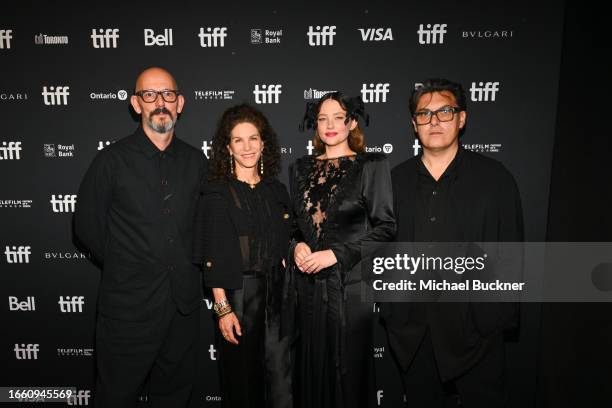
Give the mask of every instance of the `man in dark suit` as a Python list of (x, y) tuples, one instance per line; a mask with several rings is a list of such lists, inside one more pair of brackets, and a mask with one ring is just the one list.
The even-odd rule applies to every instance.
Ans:
[(131, 105), (141, 117), (141, 124), (133, 134), (107, 147), (98, 154), (85, 175), (78, 193), (79, 200), (74, 221), (76, 235), (102, 266), (96, 333), (97, 375), (94, 404), (99, 408), (121, 408), (135, 407), (146, 380), (150, 379), (150, 402), (153, 407), (185, 407), (190, 399), (195, 370), (201, 296), (200, 273), (190, 261), (195, 211), (206, 169), (206, 159), (201, 152), (176, 137), (174, 127), (185, 102), (173, 77), (163, 68), (148, 68), (138, 77)]
[[(467, 120), (465, 93), (461, 85), (444, 79), (430, 79), (412, 93), (410, 104), (413, 126), (423, 148), (422, 155), (403, 162), (392, 170), (392, 175), (398, 242), (517, 242), (523, 240), (523, 222), (519, 193), (513, 177), (500, 162), (462, 148), (458, 140)], [(400, 371), (409, 407), (443, 407), (448, 394), (458, 393), (464, 408), (480, 407), (493, 408), (505, 406), (507, 397), (504, 376), (504, 332), (516, 328), (518, 321), (518, 305), (514, 303), (406, 303), (381, 303), (381, 315), (387, 331), (390, 346)]]

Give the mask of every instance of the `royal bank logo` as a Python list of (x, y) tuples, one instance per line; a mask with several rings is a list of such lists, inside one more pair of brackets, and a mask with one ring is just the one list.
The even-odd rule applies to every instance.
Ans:
[(59, 309), (61, 313), (83, 313), (83, 307), (85, 304), (85, 296), (60, 296), (58, 301)]
[(217, 90), (194, 90), (194, 99), (202, 101), (203, 100), (209, 101), (214, 100), (231, 100), (234, 98), (235, 90), (227, 90), (219, 89)]
[(94, 353), (94, 348), (57, 348), (57, 357), (93, 357)]
[(11, 264), (15, 264), (17, 263), (21, 264), (26, 263), (30, 263), (31, 246), (10, 246), (6, 245), (5, 248), (5, 254), (7, 263)]
[(21, 300), (16, 296), (8, 296), (9, 311), (26, 311), (24, 312), (36, 311), (36, 305), (34, 296), (26, 296), (25, 300)]
[(389, 86), (391, 85), (388, 83), (382, 83), (372, 84), (374, 83), (367, 84), (363, 83), (361, 91), (362, 98), (364, 103), (377, 103), (381, 102), (383, 103), (387, 102), (387, 96), (390, 91)]
[(92, 40), (92, 44), (93, 48), (99, 49), (118, 48), (118, 41), (120, 36), (118, 28), (112, 28), (108, 29), (101, 28), (97, 29), (91, 29), (92, 34), (90, 36)]
[(66, 145), (68, 144), (44, 144), (43, 149), (44, 157), (49, 158), (71, 158), (75, 157), (75, 144)]
[(502, 143), (471, 143), (469, 144), (462, 144), (463, 148), (474, 152), (483, 153), (499, 153), (502, 148)]
[(264, 84), (262, 85), (256, 84), (253, 91), (255, 103), (260, 104), (278, 104), (282, 90), (281, 91), (282, 85), (278, 84)]
[(21, 160), (20, 154), (22, 150), (21, 143), (20, 141), (14, 142), (16, 141), (12, 141), (8, 142), (4, 141), (0, 144), (0, 160)]
[(280, 45), (283, 34), (283, 29), (276, 30), (260, 29), (251, 29), (250, 34), (250, 38), (251, 44), (267, 44)]
[(384, 357), (385, 347), (383, 346), (374, 346), (373, 348), (374, 354), (373, 352), (373, 357), (379, 359)]
[(365, 151), (369, 153), (382, 153), (389, 154), (393, 152), (393, 145), (390, 143), (385, 143), (384, 145), (380, 146), (367, 146), (365, 147)]
[(100, 101), (111, 101), (116, 100), (123, 101), (127, 100), (129, 95), (126, 90), (120, 89), (122, 90), (107, 92), (91, 92), (89, 96), (91, 100)]
[(212, 148), (212, 140), (203, 140), (202, 146), (201, 148), (204, 154), (207, 158), (208, 159), (210, 159), (210, 155)]
[(15, 355), (17, 360), (38, 360), (38, 353), (40, 350), (40, 344), (15, 344), (14, 349)]
[(69, 89), (71, 88), (68, 86), (43, 86), (42, 91), (43, 103), (48, 106), (63, 105), (68, 105), (68, 97), (70, 94)]
[(68, 397), (66, 402), (68, 406), (89, 406), (89, 401), (91, 397), (91, 390), (78, 390), (69, 397)]
[(468, 30), (462, 31), (461, 36), (463, 39), (486, 40), (491, 39), (496, 40), (500, 39), (504, 40), (513, 38), (514, 34), (514, 30), (476, 30), (474, 31)]
[(200, 39), (200, 46), (204, 48), (217, 47), (225, 47), (225, 38), (228, 36), (227, 31), (227, 27), (200, 27), (200, 30), (198, 36)]
[(363, 42), (370, 41), (380, 42), (381, 41), (393, 41), (393, 34), (391, 28), (359, 28), (358, 31), (360, 32), (361, 36)]
[(63, 194), (65, 195), (59, 194), (58, 195), (52, 194), (50, 200), (52, 211), (55, 213), (65, 213), (67, 212), (74, 213), (77, 200), (77, 195), (71, 194)]
[(0, 208), (31, 208), (32, 206), (33, 200), (4, 200), (0, 199)]
[(444, 44), (444, 37), (447, 32), (447, 24), (420, 24), (418, 31), (417, 30), (419, 44), (423, 45), (438, 44)]
[(500, 89), (500, 82), (478, 82), (478, 85), (476, 82), (472, 82), (470, 89), (469, 88), (471, 101), (478, 102), (485, 102), (492, 101), (492, 102), (496, 100), (496, 96)]
[(319, 99), (329, 93), (336, 92), (335, 90), (319, 90), (311, 88), (307, 89), (309, 90), (304, 90), (304, 100), (308, 100)]
[(9, 102), (18, 101), (24, 101), (28, 100), (28, 96), (27, 93), (17, 93), (7, 92), (4, 92), (0, 93), (0, 101), (5, 101)]
[(155, 46), (173, 46), (173, 29), (169, 28), (165, 28), (162, 33), (156, 34), (154, 30), (146, 28), (148, 29), (144, 29), (144, 46), (148, 47)]
[(63, 36), (51, 35), (44, 34), (40, 33), (41, 34), (34, 35), (34, 43), (37, 45), (69, 45), (69, 37), (64, 35)]
[(312, 47), (325, 46), (334, 46), (334, 38), (336, 34), (336, 25), (333, 26), (309, 26), (307, 33), (308, 45)]
[(10, 29), (0, 29), (0, 49), (10, 49), (11, 47), (11, 41), (13, 38), (12, 34), (14, 30)]

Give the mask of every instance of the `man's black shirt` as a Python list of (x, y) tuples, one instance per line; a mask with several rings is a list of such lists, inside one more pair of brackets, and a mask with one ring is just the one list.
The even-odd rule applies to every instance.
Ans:
[(188, 313), (199, 305), (200, 297), (199, 271), (190, 263), (195, 211), (206, 172), (206, 158), (200, 151), (174, 136), (164, 152), (159, 150), (139, 127), (134, 134), (109, 145), (97, 155), (87, 172), (80, 187), (75, 215), (75, 234), (103, 266), (99, 303), (100, 312), (109, 316), (129, 320), (143, 319), (161, 309), (171, 297), (181, 312)]

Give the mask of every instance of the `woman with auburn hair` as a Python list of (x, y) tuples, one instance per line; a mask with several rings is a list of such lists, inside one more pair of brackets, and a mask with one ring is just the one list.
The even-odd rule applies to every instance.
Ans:
[(345, 96), (337, 91), (326, 95), (315, 103), (308, 104), (301, 128), (314, 129), (314, 144), (317, 156), (305, 156), (297, 160), (290, 171), (292, 204), (297, 226), (290, 251), (293, 255), (291, 280), (288, 284), (287, 298), (297, 297), (297, 337), (295, 359), (294, 396), (295, 406), (301, 408), (320, 407), (353, 408), (369, 406), (373, 399), (372, 304), (361, 301), (361, 277), (360, 264), (362, 243), (392, 241), (395, 233), (395, 219), (392, 207), (391, 181), (388, 163), (384, 155), (364, 153), (364, 136), (359, 124), (361, 117), (367, 126), (368, 120), (361, 98)]
[(224, 407), (292, 407), (289, 338), (280, 336), (280, 309), (284, 270), (292, 219), (289, 208), (289, 197), (285, 187), (276, 177), (280, 170), (280, 150), (275, 133), (263, 114), (252, 106), (244, 104), (227, 109), (219, 122), (213, 141), (213, 154), (209, 168), (209, 182), (205, 187), (198, 214), (194, 261), (203, 265), (203, 277), (205, 286), (212, 289), (219, 330), (215, 330), (218, 347), (221, 385)]

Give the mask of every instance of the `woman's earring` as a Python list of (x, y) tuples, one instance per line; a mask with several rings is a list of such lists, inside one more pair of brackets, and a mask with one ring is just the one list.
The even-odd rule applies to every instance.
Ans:
[(264, 172), (264, 168), (263, 157), (260, 157), (260, 175), (262, 175), (263, 177)]
[(233, 157), (231, 154), (229, 158), (230, 164), (230, 170), (231, 174), (234, 174), (234, 166)]

